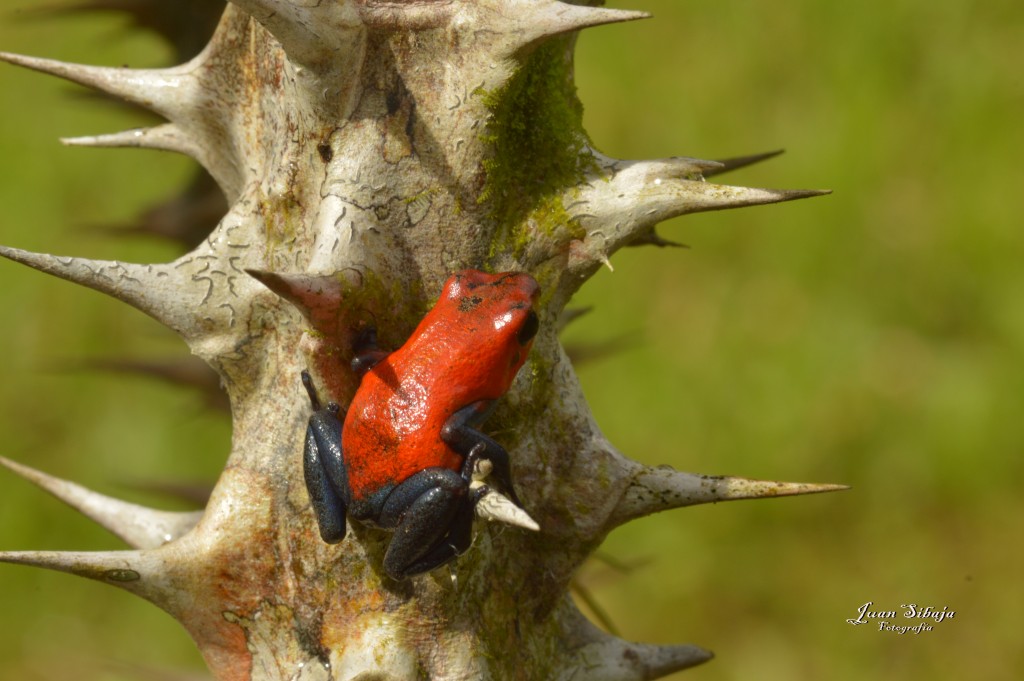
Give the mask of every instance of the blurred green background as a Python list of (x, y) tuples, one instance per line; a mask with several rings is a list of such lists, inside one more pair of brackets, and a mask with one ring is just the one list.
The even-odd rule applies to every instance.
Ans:
[[(1024, 596), (1021, 532), (1024, 434), (1024, 241), (1021, 216), (1024, 170), (1024, 3), (1002, 0), (981, 3), (865, 0), (861, 3), (623, 0), (614, 6), (652, 10), (654, 20), (588, 30), (579, 41), (578, 82), (589, 133), (600, 150), (623, 159), (680, 155), (720, 158), (785, 147), (781, 158), (720, 178), (723, 182), (787, 188), (833, 188), (835, 195), (808, 201), (686, 217), (662, 225), (660, 233), (692, 249), (628, 249), (582, 291), (577, 302), (597, 308), (566, 331), (568, 343), (619, 346), (618, 351), (579, 369), (598, 422), (618, 448), (641, 461), (697, 472), (852, 484), (849, 492), (803, 498), (741, 502), (675, 511), (639, 521), (612, 534), (602, 551), (629, 570), (592, 560), (579, 579), (628, 639), (664, 643), (691, 642), (713, 649), (717, 660), (676, 677), (691, 680), (1024, 679), (1024, 651), (1018, 627)], [(175, 502), (139, 492), (140, 484), (214, 480), (228, 450), (229, 427), (193, 393), (138, 378), (82, 371), (84, 359), (179, 356), (185, 348), (155, 323), (105, 297), (11, 264), (0, 263), (0, 302), (7, 314), (1, 335), (0, 454), (118, 496), (176, 508)], [(169, 260), (177, 249), (156, 240), (111, 238), (105, 227), (124, 223), (187, 180), (188, 161), (157, 152), (66, 149), (54, 138), (134, 128), (141, 120), (51, 78), (0, 65), (0, 242), (37, 251), (139, 261)], [(142, 668), (203, 669), (191, 643), (170, 617), (123, 593), (65, 575), (0, 565), (0, 679), (108, 681), (145, 678)], [(161, 66), (172, 58), (166, 46), (112, 18), (47, 19), (27, 16), (32, 3), (0, 0), (0, 49), (101, 65)], [(0, 549), (116, 549), (119, 542), (14, 476), (0, 470)], [(954, 610), (957, 616), (915, 636), (845, 623), (868, 600), (886, 611), (910, 603)]]

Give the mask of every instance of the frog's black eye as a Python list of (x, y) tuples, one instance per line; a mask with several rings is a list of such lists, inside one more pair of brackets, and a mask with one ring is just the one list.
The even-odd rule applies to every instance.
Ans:
[(539, 328), (539, 319), (534, 311), (530, 309), (525, 319), (517, 334), (517, 340), (520, 345), (524, 346), (530, 342), (535, 336)]

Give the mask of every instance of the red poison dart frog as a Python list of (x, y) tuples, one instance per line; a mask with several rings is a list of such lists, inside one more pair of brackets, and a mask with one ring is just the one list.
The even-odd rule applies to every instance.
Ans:
[(307, 430), (304, 454), (305, 480), (323, 541), (336, 544), (346, 536), (346, 517), (394, 532), (383, 559), (384, 572), (396, 580), (427, 572), (447, 563), (469, 547), (475, 504), (490, 490), (485, 486), (469, 488), (476, 468), (485, 461), (505, 494), (521, 508), (511, 480), (508, 454), (500, 444), (477, 429), (508, 388), (527, 357), (540, 323), (533, 309), (540, 289), (531, 275), (515, 272), (492, 274), (467, 269), (448, 278), (439, 300), (402, 347), (389, 354), (378, 349), (372, 328), (357, 343), (352, 368), (362, 379), (346, 414), (334, 402), (322, 407), (308, 372), (301, 373), (314, 410)]

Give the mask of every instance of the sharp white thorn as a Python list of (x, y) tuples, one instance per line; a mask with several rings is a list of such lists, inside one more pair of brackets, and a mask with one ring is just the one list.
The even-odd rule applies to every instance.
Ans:
[(612, 528), (635, 518), (666, 510), (688, 506), (723, 501), (804, 495), (846, 490), (848, 486), (836, 484), (802, 483), (760, 480), (738, 477), (701, 475), (677, 471), (669, 467), (650, 467), (642, 466), (635, 472), (610, 521)]
[(659, 222), (685, 214), (783, 202), (827, 194), (827, 190), (781, 190), (743, 187), (715, 184), (704, 181), (703, 174), (725, 167), (719, 163), (686, 158), (674, 158), (649, 161), (618, 161), (595, 155), (604, 172), (600, 175), (605, 181), (594, 180), (583, 190), (575, 190), (572, 197), (565, 197), (566, 202), (580, 206), (579, 220), (600, 247), (600, 252), (590, 251), (580, 255), (590, 265), (603, 264), (603, 257), (649, 233), (651, 228)]
[(481, 8), (473, 25), (478, 30), (486, 30), (495, 37), (494, 49), (498, 56), (510, 57), (549, 38), (600, 25), (638, 20), (650, 17), (646, 12), (579, 5), (553, 0), (542, 2), (535, 0), (512, 0), (505, 3), (500, 12)]
[(705, 172), (705, 177), (707, 177), (728, 172), (742, 168), (774, 158), (785, 152), (780, 149), (768, 152), (728, 158), (719, 160), (717, 163), (718, 167)]
[(90, 66), (5, 52), (0, 52), (0, 60), (19, 66), (62, 78), (109, 94), (151, 110), (173, 121), (189, 105), (191, 98), (182, 92), (191, 80), (190, 76), (172, 69), (154, 70)]
[(185, 534), (194, 527), (202, 516), (202, 512), (174, 512), (160, 511), (100, 494), (75, 483), (52, 476), (1, 456), (0, 464), (21, 477), (35, 484), (91, 519), (120, 538), (133, 548), (144, 549), (158, 547)]
[(114, 96), (155, 112), (173, 123), (142, 130), (133, 130), (106, 135), (90, 136), (64, 139), (65, 144), (76, 146), (146, 147), (183, 153), (197, 160), (214, 178), (231, 201), (238, 197), (244, 182), (243, 174), (233, 149), (206, 125), (197, 123), (196, 118), (198, 84), (196, 73), (204, 73), (204, 69), (195, 67), (203, 60), (170, 69), (154, 70), (89, 66), (4, 52), (0, 52), (0, 60), (68, 80)]
[(61, 138), (61, 143), (67, 146), (103, 148), (143, 148), (181, 153), (192, 158), (201, 164), (211, 175), (225, 194), (232, 199), (237, 198), (243, 181), (236, 165), (231, 162), (229, 154), (223, 154), (217, 149), (212, 149), (196, 143), (174, 122), (148, 128), (140, 128), (99, 135)]
[(577, 610), (573, 610), (575, 616), (570, 620), (573, 636), (585, 642), (574, 651), (573, 658), (558, 677), (566, 681), (583, 677), (590, 681), (649, 681), (705, 663), (715, 656), (709, 651), (696, 645), (659, 645), (636, 643), (624, 640), (600, 630)]
[(107, 294), (131, 305), (155, 318), (187, 339), (191, 338), (195, 323), (195, 303), (185, 300), (190, 289), (199, 291), (187, 277), (188, 273), (171, 265), (145, 265), (71, 257), (60, 257), (0, 245), (0, 255), (35, 269)]
[(524, 15), (541, 35), (556, 35), (565, 32), (615, 23), (627, 22), (650, 18), (652, 14), (642, 11), (588, 6), (556, 1), (542, 6), (533, 16)]
[[(476, 506), (476, 515), (484, 520), (501, 522), (533, 531), (540, 531), (540, 526), (526, 511), (516, 505), (505, 496), (491, 489), (480, 500)], [(470, 486), (474, 489), (483, 483), (475, 480)]]
[(194, 156), (195, 150), (189, 141), (174, 124), (166, 124), (148, 128), (139, 128), (101, 135), (60, 138), (61, 143), (68, 146), (93, 147), (138, 147), (174, 151)]
[(247, 269), (246, 273), (258, 281), (264, 286), (297, 308), (317, 331), (334, 339), (340, 332), (343, 319), (339, 314), (345, 309), (340, 303), (348, 291), (359, 287), (362, 283), (361, 276), (353, 269), (326, 275), (289, 274)]
[(142, 592), (146, 587), (140, 584), (151, 568), (150, 562), (140, 551), (109, 551), (87, 552), (61, 551), (9, 551), (0, 553), (0, 563), (15, 564), (54, 570), (88, 578), (124, 588), (128, 590)]

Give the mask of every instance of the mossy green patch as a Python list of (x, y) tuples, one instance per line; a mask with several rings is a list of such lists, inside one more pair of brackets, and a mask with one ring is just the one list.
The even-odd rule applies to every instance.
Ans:
[(358, 316), (360, 310), (372, 312), (382, 343), (389, 343), (395, 347), (401, 344), (430, 307), (433, 301), (427, 299), (420, 280), (413, 278), (408, 280), (400, 279), (383, 279), (374, 270), (363, 271), (360, 285), (349, 288), (345, 293), (343, 305)]
[(290, 252), (291, 248), (304, 227), (305, 213), (304, 207), (292, 191), (275, 196), (265, 196), (260, 202), (260, 213), (264, 219), (265, 246), (267, 262), (273, 262), (273, 258), (283, 252)]
[(522, 252), (533, 234), (554, 235), (559, 227), (569, 227), (571, 232), (577, 231), (565, 209), (562, 197), (566, 190), (581, 183), (588, 169), (596, 166), (582, 124), (582, 106), (576, 94), (572, 76), (572, 37), (562, 37), (548, 42), (526, 57), (518, 71), (503, 88), (490, 92), (478, 92), (492, 116), (482, 140), (492, 148), (492, 155), (483, 163), (486, 174), (485, 184), (478, 201), (487, 205), (496, 229), (491, 248), (491, 257), (500, 252)]

